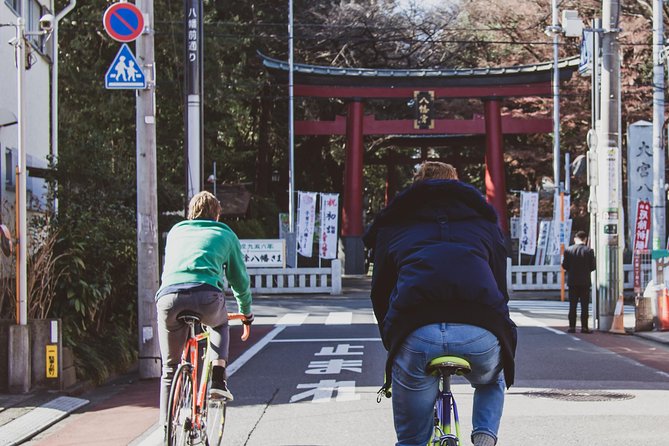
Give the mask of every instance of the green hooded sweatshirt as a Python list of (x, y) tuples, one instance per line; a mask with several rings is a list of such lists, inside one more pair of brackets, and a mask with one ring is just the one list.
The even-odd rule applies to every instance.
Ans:
[(161, 289), (174, 285), (186, 283), (199, 283), (208, 284), (222, 290), (224, 289), (223, 277), (225, 275), (239, 307), (239, 311), (244, 314), (251, 314), (251, 299), (250, 282), (244, 261), (239, 240), (235, 233), (225, 224), (211, 220), (185, 220), (174, 225), (168, 234), (165, 251), (165, 262), (161, 280)]

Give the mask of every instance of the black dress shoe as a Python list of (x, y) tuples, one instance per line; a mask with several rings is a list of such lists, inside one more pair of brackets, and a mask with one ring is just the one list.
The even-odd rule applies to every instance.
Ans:
[(576, 332), (575, 328), (570, 328), (566, 331), (569, 333), (574, 333)]
[(585, 328), (586, 329), (581, 329), (581, 333), (588, 334), (594, 333), (593, 332), (593, 331), (589, 329)]

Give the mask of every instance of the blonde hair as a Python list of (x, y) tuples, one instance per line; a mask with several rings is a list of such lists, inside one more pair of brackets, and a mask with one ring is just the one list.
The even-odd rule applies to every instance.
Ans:
[(207, 191), (201, 191), (192, 197), (189, 203), (187, 219), (192, 220), (212, 220), (217, 221), (222, 209), (219, 201), (213, 194)]
[(446, 163), (434, 161), (424, 161), (420, 166), (413, 179), (414, 182), (430, 179), (453, 179), (457, 180), (458, 178), (456, 169), (451, 165)]

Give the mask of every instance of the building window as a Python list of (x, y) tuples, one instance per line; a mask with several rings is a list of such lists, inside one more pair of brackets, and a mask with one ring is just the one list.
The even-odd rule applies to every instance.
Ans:
[[(30, 33), (38, 33), (41, 29), (39, 23), (41, 17), (45, 14), (49, 12), (47, 8), (43, 7), (37, 0), (28, 0), (28, 8), (26, 20), (26, 31)], [(28, 39), (32, 44), (40, 53), (44, 54), (46, 50), (46, 35), (37, 35), (33, 34), (28, 36)]]
[(13, 191), (15, 188), (15, 168), (18, 163), (17, 155), (17, 150), (10, 148), (6, 148), (5, 153), (5, 189)]
[(20, 15), (21, 5), (21, 0), (5, 0), (5, 3), (17, 16)]

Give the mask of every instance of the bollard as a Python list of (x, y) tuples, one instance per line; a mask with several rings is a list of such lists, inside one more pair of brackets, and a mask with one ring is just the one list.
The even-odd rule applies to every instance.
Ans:
[(636, 332), (643, 331), (651, 331), (653, 327), (652, 301), (649, 297), (637, 295), (635, 298), (635, 325), (634, 329)]
[(658, 296), (658, 330), (663, 331), (669, 330), (669, 293), (666, 287), (662, 287), (662, 292)]

